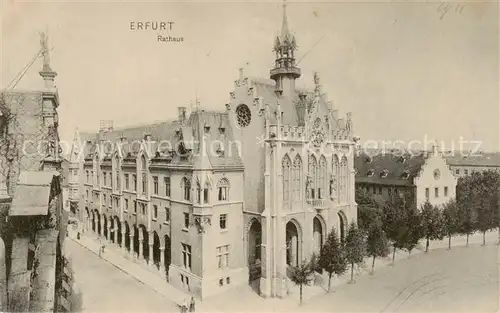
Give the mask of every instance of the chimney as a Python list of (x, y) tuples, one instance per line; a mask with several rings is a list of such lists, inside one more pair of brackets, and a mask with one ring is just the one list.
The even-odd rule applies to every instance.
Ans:
[(186, 108), (184, 107), (178, 107), (178, 119), (182, 122), (184, 122), (186, 118)]

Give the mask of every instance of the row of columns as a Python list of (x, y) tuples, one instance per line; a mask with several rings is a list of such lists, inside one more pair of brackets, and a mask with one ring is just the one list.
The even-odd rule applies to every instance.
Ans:
[[(110, 240), (111, 234), (113, 231), (114, 240), (114, 244), (120, 246), (122, 253), (125, 254), (127, 253), (125, 242), (126, 238), (126, 226), (125, 222), (121, 222), (121, 229), (122, 239), (120, 243), (118, 243), (118, 234), (116, 224), (113, 230), (111, 228), (111, 224), (108, 220), (107, 226), (108, 230), (108, 237), (104, 236), (104, 227), (100, 227), (98, 235), (101, 237), (103, 237), (107, 240)], [(149, 237), (148, 245), (149, 251), (149, 258), (147, 261), (148, 266), (154, 266), (154, 235), (153, 231), (148, 233)], [(129, 235), (129, 247), (128, 251), (130, 258), (135, 259), (136, 257), (133, 245), (135, 236), (132, 230)], [(144, 260), (143, 250), (144, 246), (143, 245), (144, 238), (143, 237), (143, 233), (139, 231), (139, 243), (137, 260)], [(162, 274), (165, 273), (165, 258), (164, 254), (165, 250), (165, 246), (160, 244), (160, 271)], [(84, 224), (84, 230), (81, 232), (83, 233), (91, 228), (91, 220), (88, 216)]]

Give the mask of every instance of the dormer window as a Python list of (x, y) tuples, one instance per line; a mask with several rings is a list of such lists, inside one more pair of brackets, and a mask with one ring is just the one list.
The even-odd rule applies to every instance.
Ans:
[(380, 175), (381, 178), (386, 178), (388, 175), (388, 170), (383, 170)]
[(409, 170), (408, 172), (407, 170), (403, 172), (402, 177), (404, 179), (408, 179), (410, 175)]
[(372, 177), (373, 176), (375, 171), (373, 170), (375, 169), (370, 169), (369, 171), (368, 169), (367, 175), (368, 177)]

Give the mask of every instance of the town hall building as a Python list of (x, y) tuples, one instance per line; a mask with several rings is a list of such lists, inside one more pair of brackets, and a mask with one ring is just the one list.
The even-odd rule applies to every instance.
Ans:
[(297, 46), (295, 37), (289, 29), (284, 5), (281, 34), (274, 40), (275, 63), (267, 79), (245, 76), (242, 69), (229, 96), (229, 101), (219, 113), (198, 108), (190, 111), (179, 107), (177, 119), (147, 126), (116, 129), (109, 123), (102, 123), (100, 131), (95, 133), (76, 133), (70, 160), (70, 198), (82, 222), (84, 231), (100, 235), (105, 240), (121, 247), (124, 256), (165, 278), (170, 284), (204, 298), (250, 281), (257, 282), (263, 297), (285, 297), (292, 286), (289, 269), (318, 252), (333, 227), (343, 239), (348, 223), (357, 219), (357, 209), (354, 199), (355, 172), (353, 159), (355, 142), (351, 113), (342, 118), (322, 90), (318, 73), (314, 77), (314, 91), (296, 89), (296, 82), (302, 75), (296, 63)]

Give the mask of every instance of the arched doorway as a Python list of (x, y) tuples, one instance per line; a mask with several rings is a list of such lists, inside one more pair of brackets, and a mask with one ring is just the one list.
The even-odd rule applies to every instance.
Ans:
[(160, 246), (160, 240), (159, 236), (155, 230), (153, 233), (153, 261), (155, 265), (159, 270), (160, 266), (160, 253), (161, 255)]
[(96, 212), (92, 211), (92, 217), (91, 224), (92, 222), (91, 228), (92, 226), (92, 231), (95, 232), (96, 230), (96, 226), (95, 213)]
[(321, 217), (317, 216), (313, 218), (313, 231), (314, 245), (314, 249), (313, 251), (317, 254), (319, 254), (323, 245), (323, 240), (324, 242), (323, 235), (323, 225), (321, 221)]
[(128, 250), (126, 251), (130, 251), (130, 228), (127, 222), (125, 220), (124, 224), (125, 230), (125, 238), (123, 238), (124, 240), (125, 248)]
[(261, 255), (262, 233), (262, 229), (261, 224), (258, 220), (254, 218), (251, 222), (250, 226), (248, 230), (248, 252), (247, 258), (249, 269), (249, 281), (251, 282), (261, 277), (261, 265), (262, 259)]
[(286, 225), (286, 261), (287, 265), (293, 266), (297, 266), (299, 263), (300, 256), (300, 251), (299, 246), (300, 240), (299, 231), (296, 222), (290, 220)]
[(123, 245), (122, 236), (121, 228), (121, 224), (119, 220), (118, 216), (116, 216), (114, 217), (115, 225), (115, 232), (117, 237), (116, 244), (121, 245), (119, 246)]
[(103, 235), (105, 239), (108, 239), (108, 228), (106, 215), (103, 214), (103, 225), (102, 223), (103, 231)]
[(142, 249), (142, 253), (143, 257), (147, 262), (149, 259), (149, 236), (147, 230), (147, 229), (143, 224), (139, 225), (139, 230), (141, 233), (141, 235), (143, 240)]
[(164, 243), (165, 247), (164, 252), (164, 265), (167, 279), (168, 281), (168, 276), (169, 266), (171, 262), (171, 240), (169, 236), (165, 234), (164, 239)]
[(139, 231), (136, 224), (134, 224), (132, 229), (133, 239), (133, 250), (135, 255), (138, 256), (139, 252)]
[(114, 218), (111, 216), (109, 219), (110, 226), (111, 232), (109, 235), (109, 239), (111, 243), (115, 243), (115, 231)]
[(345, 237), (346, 229), (347, 219), (344, 213), (345, 212), (340, 211), (338, 212), (339, 222), (339, 226), (340, 240), (342, 244), (345, 242)]

